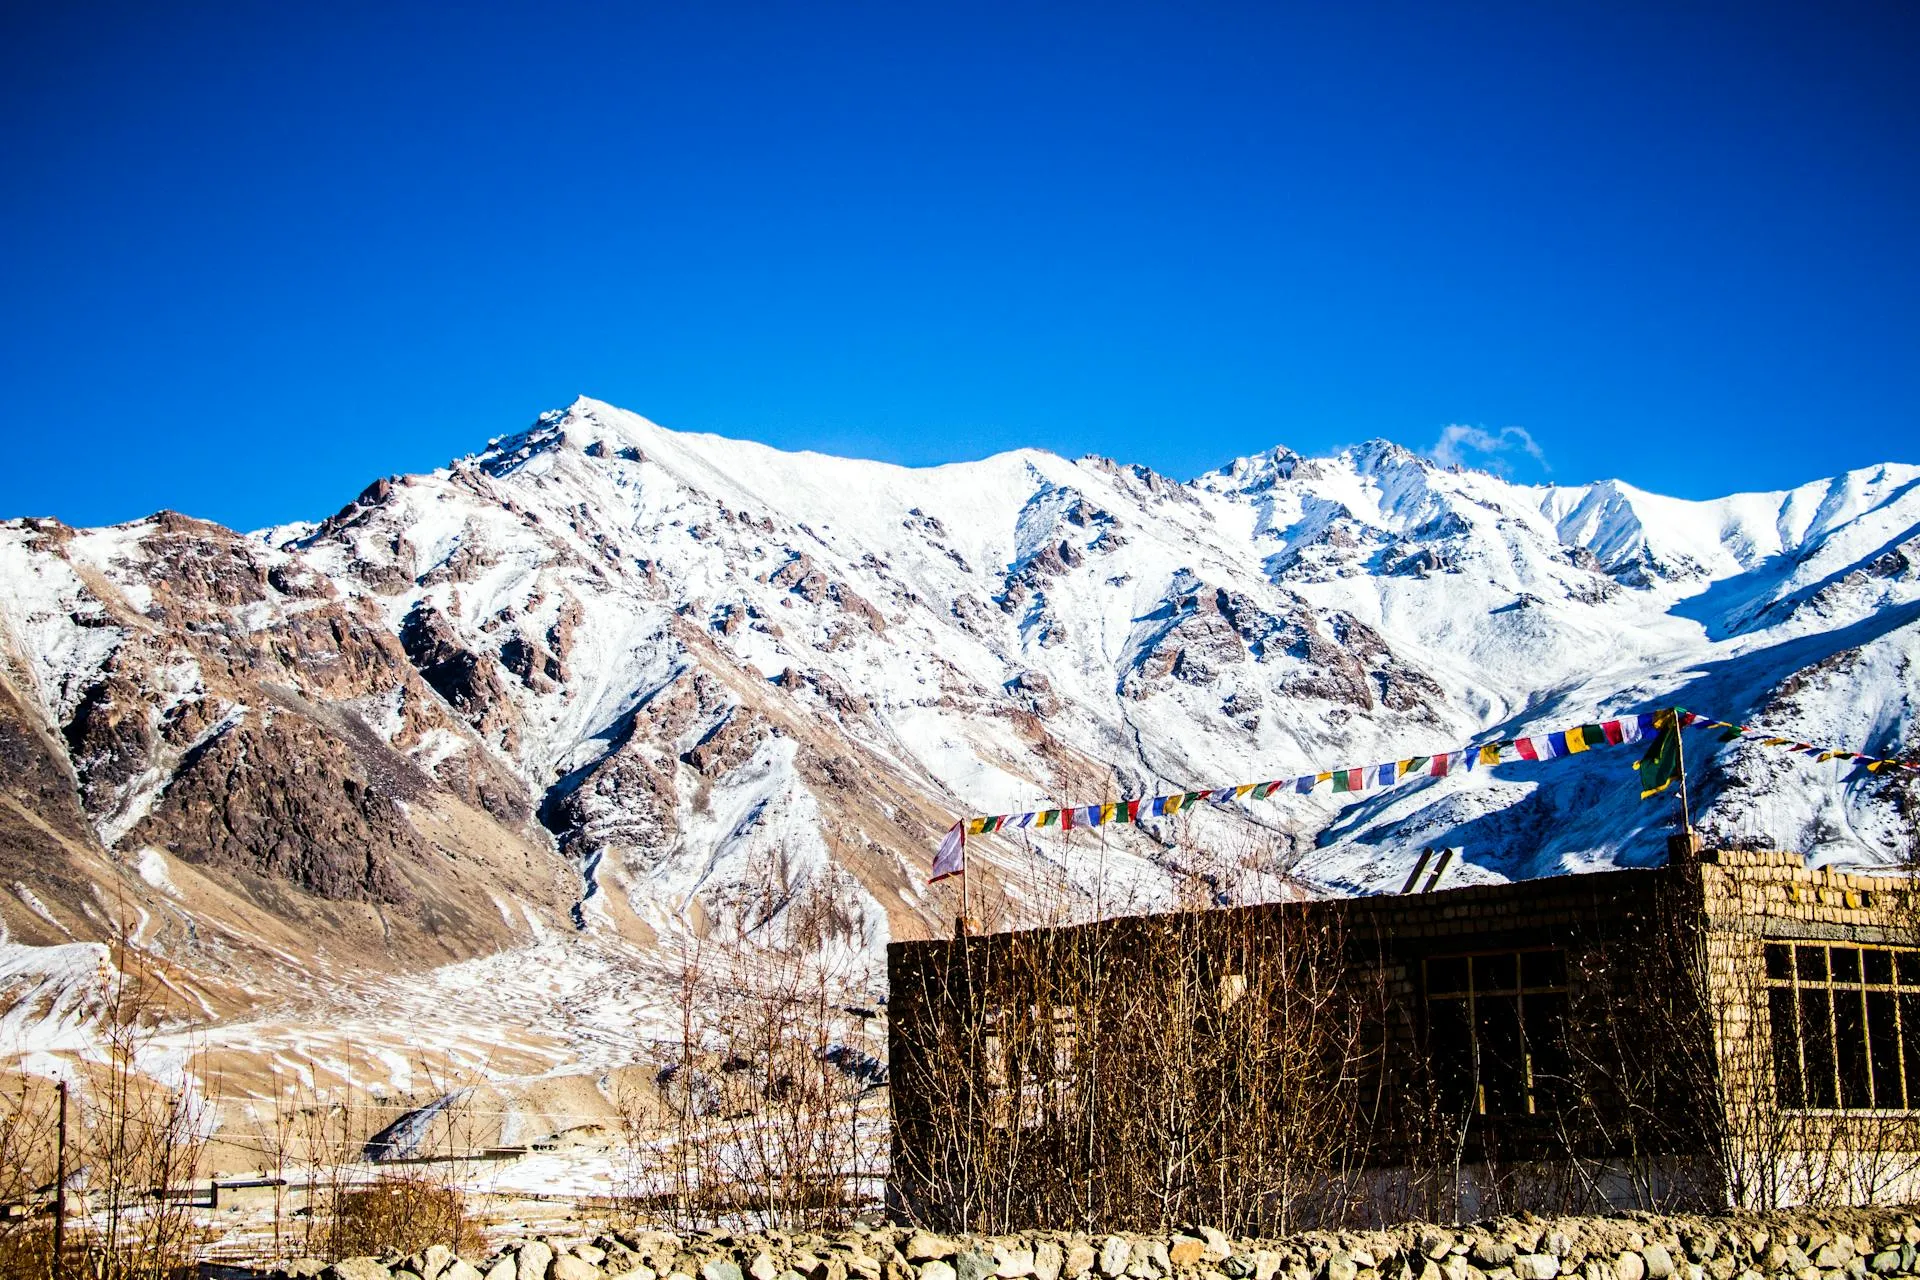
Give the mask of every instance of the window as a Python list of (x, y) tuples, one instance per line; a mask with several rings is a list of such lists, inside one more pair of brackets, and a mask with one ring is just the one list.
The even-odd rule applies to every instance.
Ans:
[(1451, 1115), (1474, 1114), (1492, 1116), (1548, 1114), (1558, 1109), (1569, 1073), (1565, 1039), (1567, 985), (1565, 952), (1557, 948), (1428, 958), (1424, 964), (1431, 1053), (1438, 1079), (1442, 1107)]
[(1897, 1110), (1920, 1104), (1920, 950), (1866, 947), (1807, 942), (1775, 942), (1764, 947), (1776, 1091), (1782, 1106), (1810, 1109)]

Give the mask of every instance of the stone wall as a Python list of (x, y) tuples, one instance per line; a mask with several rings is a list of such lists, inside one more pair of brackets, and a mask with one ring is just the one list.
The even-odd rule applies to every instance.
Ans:
[(1231, 1239), (1206, 1226), (1165, 1234), (1090, 1235), (1049, 1230), (994, 1237), (940, 1236), (912, 1229), (858, 1227), (838, 1233), (741, 1235), (616, 1230), (585, 1239), (555, 1237), (511, 1242), (487, 1256), (460, 1260), (440, 1246), (411, 1256), (298, 1262), (268, 1275), (325, 1280), (1558, 1280), (1847, 1280), (1920, 1275), (1920, 1222), (1912, 1208), (1705, 1216), (1632, 1214), (1608, 1217), (1507, 1218), (1462, 1228), (1412, 1224), (1371, 1232), (1310, 1232), (1273, 1240)]

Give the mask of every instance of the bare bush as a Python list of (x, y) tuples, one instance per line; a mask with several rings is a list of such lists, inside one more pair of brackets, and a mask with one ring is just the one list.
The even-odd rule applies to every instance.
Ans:
[(1000, 1232), (1040, 1220), (1087, 1230), (1162, 1229), (1201, 1220), (1241, 1234), (1269, 1234), (1344, 1220), (1351, 1203), (1367, 1194), (1368, 1139), (1382, 1101), (1377, 1094), (1379, 1043), (1367, 1030), (1380, 1022), (1381, 991), (1348, 968), (1349, 949), (1363, 956), (1366, 943), (1347, 938), (1338, 919), (1272, 910), (1264, 913), (1180, 913), (955, 942), (919, 953), (928, 961), (894, 969), (894, 1186), (909, 1217), (946, 1228)]
[(458, 1252), (464, 1243), (475, 1238), (469, 1219), (467, 1197), (461, 1187), (424, 1169), (417, 1167), (385, 1172), (364, 1185), (342, 1188), (333, 1195), (327, 1218), (326, 1250), (329, 1256), (339, 1258), (382, 1254), (390, 1250), (404, 1254), (414, 1253), (434, 1244), (444, 1244)]
[(626, 1157), (621, 1190), (630, 1214), (659, 1216), (682, 1228), (742, 1221), (767, 1230), (824, 1226), (846, 1221), (858, 1202), (860, 1184), (876, 1172), (872, 1140), (863, 1135), (863, 1104), (884, 1079), (884, 1068), (868, 1046), (873, 980), (861, 951), (848, 943), (855, 923), (830, 887), (804, 885), (758, 896), (763, 909), (744, 917), (738, 930), (688, 943), (675, 971), (676, 1034), (663, 1049), (670, 1060), (650, 1092), (628, 1083), (615, 1094)]

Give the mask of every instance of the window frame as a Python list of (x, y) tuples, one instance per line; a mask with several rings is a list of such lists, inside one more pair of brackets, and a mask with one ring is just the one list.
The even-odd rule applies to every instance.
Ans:
[[(1836, 939), (1769, 937), (1762, 940), (1760, 975), (1766, 1004), (1771, 1068), (1768, 1076), (1776, 1107), (1800, 1114), (1839, 1116), (1910, 1115), (1920, 1111), (1920, 1025), (1908, 1030), (1909, 1015), (1920, 1015), (1920, 947)], [(1816, 993), (1825, 1010), (1826, 1059), (1832, 1075), (1824, 1084), (1833, 1101), (1816, 1101), (1811, 1085), (1806, 1027), (1811, 1003), (1801, 993)], [(1843, 1045), (1843, 996), (1852, 1007), (1845, 1030), (1849, 1043), (1857, 1033), (1860, 1077), (1867, 1092), (1864, 1106), (1848, 1103), (1848, 1051)], [(1882, 1059), (1876, 1057), (1876, 1048), (1890, 1048), (1901, 1094), (1898, 1106), (1880, 1105)], [(1793, 1081), (1783, 1079), (1782, 1033), (1791, 1038)], [(1885, 955), (1886, 982), (1871, 979), (1869, 953)], [(1780, 1027), (1778, 993), (1787, 993), (1793, 1017), (1790, 1026)], [(1882, 1006), (1892, 1012), (1892, 1030), (1881, 1032), (1883, 1016), (1874, 1015), (1875, 995), (1884, 997)], [(1833, 952), (1847, 953), (1849, 977), (1837, 977)], [(1903, 968), (1914, 980), (1902, 981)], [(1875, 1045), (1878, 1032), (1885, 1043)]]
[[(1474, 1063), (1481, 1062), (1483, 1030), (1478, 998), (1514, 998), (1522, 1068), (1520, 1087), (1525, 1099), (1524, 1111), (1488, 1110), (1486, 1071), (1476, 1070), (1469, 1082), (1474, 1092), (1471, 1114), (1477, 1119), (1504, 1120), (1532, 1119), (1553, 1114), (1536, 1072), (1536, 1041), (1527, 1033), (1527, 997), (1557, 996), (1562, 1000), (1560, 1034), (1565, 1037), (1571, 1000), (1571, 977), (1567, 946), (1545, 944), (1429, 954), (1421, 958), (1421, 989), (1429, 1037), (1434, 1023), (1434, 1004), (1448, 1001), (1464, 1003), (1469, 1052)], [(1513, 981), (1507, 985), (1492, 985), (1482, 991), (1475, 983), (1483, 959), (1512, 959)], [(1558, 983), (1526, 983), (1527, 955), (1558, 955)], [(1464, 985), (1458, 988), (1435, 992), (1431, 970), (1436, 963), (1458, 962), (1464, 965)]]

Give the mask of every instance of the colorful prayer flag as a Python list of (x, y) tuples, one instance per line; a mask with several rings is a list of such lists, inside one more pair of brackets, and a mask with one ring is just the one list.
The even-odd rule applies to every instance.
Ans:
[(1633, 766), (1641, 773), (1642, 799), (1666, 791), (1679, 774), (1681, 754), (1678, 727), (1671, 716), (1662, 713), (1662, 727), (1642, 759)]

